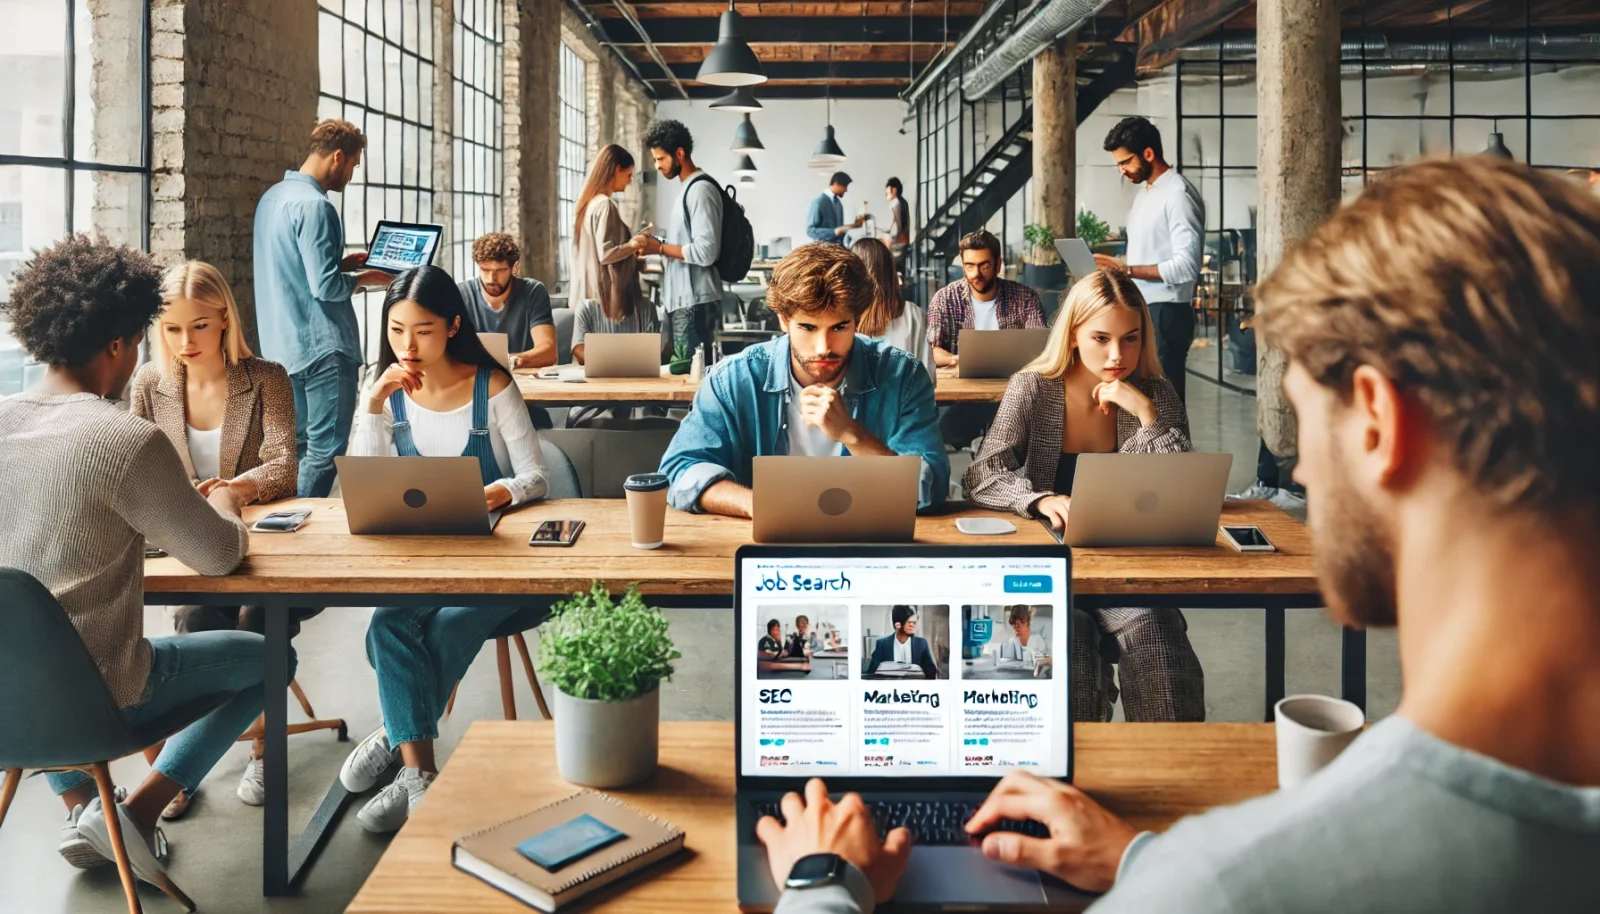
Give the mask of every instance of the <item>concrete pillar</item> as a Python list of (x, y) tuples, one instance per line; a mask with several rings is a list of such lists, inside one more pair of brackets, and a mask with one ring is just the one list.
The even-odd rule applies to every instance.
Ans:
[(435, 256), (434, 264), (449, 270), (458, 282), (471, 278), (470, 265), (455, 257), (456, 245), (464, 242), (469, 248), (473, 238), (457, 238), (453, 195), (455, 171), (454, 145), (456, 114), (454, 107), (455, 91), (455, 4), (450, 2), (433, 2), (433, 23), (432, 55), (434, 62), (434, 80), (432, 89), (433, 141), (429, 154), (432, 165), (433, 195), (431, 220), (444, 226), (440, 244), (441, 256)]
[(506, 189), (505, 230), (517, 240), (522, 252), (521, 272), (554, 287), (558, 276), (558, 227), (557, 170), (559, 154), (559, 67), (562, 4), (554, 2), (524, 3), (506, 0), (506, 119), (505, 123)]
[[(1033, 60), (1032, 221), (1049, 226), (1058, 237), (1075, 237), (1076, 129), (1076, 68), (1077, 34), (1075, 30), (1039, 53)], [(1053, 247), (1033, 250), (1032, 262), (1047, 264), (1059, 262), (1059, 256)]]
[[(1309, 233), (1337, 208), (1340, 197), (1340, 0), (1259, 0), (1257, 7), (1258, 162), (1259, 202), (1258, 276), (1265, 276), (1279, 263), (1287, 249)], [(1295, 456), (1297, 428), (1294, 412), (1280, 389), (1287, 362), (1282, 352), (1258, 346), (1258, 427), (1269, 450), (1278, 457)]]

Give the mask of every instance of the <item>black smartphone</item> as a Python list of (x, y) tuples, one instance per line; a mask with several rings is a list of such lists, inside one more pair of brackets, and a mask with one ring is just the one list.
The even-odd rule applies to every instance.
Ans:
[(1244, 526), (1233, 526), (1229, 525), (1221, 528), (1225, 540), (1238, 551), (1245, 552), (1264, 552), (1275, 551), (1275, 547), (1266, 537), (1262, 530), (1257, 526), (1252, 525)]
[(165, 557), (169, 554), (164, 550), (147, 542), (144, 547), (144, 558), (156, 558)]
[(585, 526), (585, 522), (581, 520), (549, 520), (540, 523), (530, 538), (529, 546), (570, 546), (575, 543)]
[(264, 532), (293, 532), (305, 523), (310, 514), (309, 510), (273, 512), (259, 519), (253, 526), (253, 530)]

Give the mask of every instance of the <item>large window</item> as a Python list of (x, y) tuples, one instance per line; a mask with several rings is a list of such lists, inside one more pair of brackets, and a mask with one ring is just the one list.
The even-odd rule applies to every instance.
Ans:
[(501, 229), (504, 180), (503, 0), (455, 0), (454, 61), (453, 89), (455, 126), (451, 232), (454, 275), (459, 279), (471, 278), (474, 269), (470, 254), (471, 244), (479, 235)]
[[(100, 234), (118, 243), (147, 248), (150, 175), (148, 163), (149, 109), (146, 4), (140, 0), (0, 0), (0, 136), (0, 305), (9, 300), (11, 275), (32, 253), (71, 232)], [(40, 368), (29, 364), (9, 332), (9, 325), (0, 315), (0, 395), (15, 394), (31, 384)]]
[(575, 202), (585, 181), (588, 149), (586, 92), (587, 64), (570, 47), (563, 43), (560, 52), (559, 106), (560, 110), (560, 143), (558, 171), (559, 280), (564, 290), (569, 282), (572, 240), (572, 227), (576, 219)]

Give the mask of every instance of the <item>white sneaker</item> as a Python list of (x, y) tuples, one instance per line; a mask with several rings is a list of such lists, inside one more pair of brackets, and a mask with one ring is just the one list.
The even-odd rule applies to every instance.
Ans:
[[(160, 829), (154, 828), (147, 831), (136, 823), (121, 804), (117, 803), (114, 808), (119, 819), (123, 841), (133, 872), (139, 879), (159, 887), (166, 881), (165, 869), (159, 859), (161, 847), (165, 841)], [(115, 860), (115, 852), (100, 799), (96, 798), (83, 811), (78, 820), (79, 834), (107, 861)]]
[(1307, 509), (1307, 503), (1305, 497), (1289, 489), (1278, 489), (1268, 500), (1285, 512), (1303, 519)]
[(384, 788), (359, 811), (358, 820), (364, 829), (372, 833), (383, 834), (395, 832), (403, 826), (425, 795), (436, 775), (413, 768), (403, 768), (392, 783)]
[(374, 787), (380, 775), (392, 765), (398, 752), (389, 744), (385, 729), (381, 726), (360, 742), (343, 763), (340, 774), (340, 781), (346, 789), (353, 793), (362, 793)]
[(254, 807), (264, 806), (265, 795), (264, 772), (264, 759), (250, 758), (237, 789), (238, 798), (246, 805)]
[(1276, 487), (1268, 486), (1258, 480), (1248, 488), (1238, 493), (1232, 493), (1225, 496), (1228, 501), (1271, 501), (1281, 490)]
[[(85, 808), (80, 805), (73, 808), (68, 814), (59, 834), (58, 851), (69, 864), (80, 869), (88, 869), (112, 862), (112, 859), (101, 855), (79, 831), (79, 820)], [(127, 792), (125, 788), (117, 787), (114, 791), (115, 800), (119, 803), (126, 798)]]

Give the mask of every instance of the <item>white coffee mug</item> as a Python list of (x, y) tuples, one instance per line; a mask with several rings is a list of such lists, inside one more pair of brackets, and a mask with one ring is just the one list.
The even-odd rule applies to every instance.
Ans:
[(1361, 708), (1348, 701), (1320, 695), (1296, 695), (1283, 698), (1275, 705), (1275, 719), (1279, 789), (1293, 788), (1326, 766), (1362, 733), (1365, 723), (1365, 715)]

